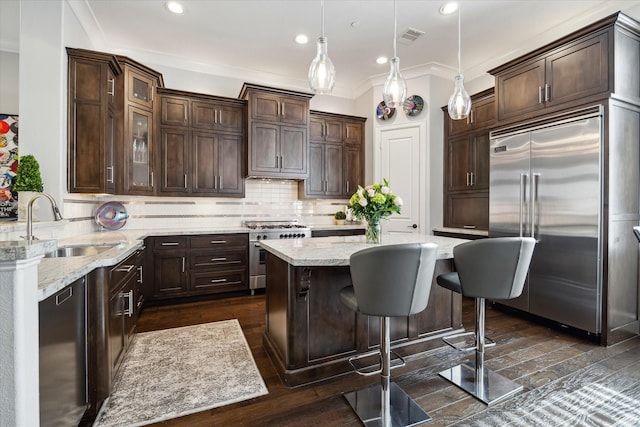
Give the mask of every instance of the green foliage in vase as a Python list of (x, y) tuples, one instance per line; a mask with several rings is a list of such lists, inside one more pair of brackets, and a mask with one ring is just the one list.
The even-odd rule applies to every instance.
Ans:
[(359, 186), (357, 191), (351, 196), (349, 207), (356, 218), (364, 219), (369, 223), (378, 223), (381, 218), (389, 216), (395, 213), (401, 213), (402, 199), (391, 191), (388, 180), (383, 178), (383, 184), (375, 183), (365, 187)]

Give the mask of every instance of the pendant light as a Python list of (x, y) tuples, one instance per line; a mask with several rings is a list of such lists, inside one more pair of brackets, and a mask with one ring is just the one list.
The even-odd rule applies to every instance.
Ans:
[(397, 29), (396, 6), (395, 0), (394, 1), (394, 28), (393, 51), (393, 57), (390, 62), (390, 72), (383, 86), (383, 99), (387, 107), (392, 108), (398, 108), (402, 106), (406, 98), (407, 88), (406, 83), (399, 70), (399, 59), (396, 54), (396, 39)]
[(324, 1), (321, 0), (321, 35), (318, 39), (317, 46), (317, 54), (310, 66), (308, 76), (309, 83), (311, 90), (318, 94), (327, 94), (332, 92), (335, 80), (335, 69), (333, 64), (327, 53), (327, 39), (324, 34)]
[(448, 104), (448, 112), (451, 119), (456, 120), (466, 119), (470, 113), (472, 102), (470, 97), (464, 88), (463, 82), (464, 78), (461, 71), (461, 8), (459, 4), (458, 9), (458, 73), (455, 78), (454, 85), (454, 91), (450, 98)]

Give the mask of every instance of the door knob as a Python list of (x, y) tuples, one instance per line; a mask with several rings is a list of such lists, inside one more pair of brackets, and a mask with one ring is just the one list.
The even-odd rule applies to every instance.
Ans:
[(415, 229), (419, 228), (418, 227), (418, 225), (417, 224), (413, 224), (407, 227)]

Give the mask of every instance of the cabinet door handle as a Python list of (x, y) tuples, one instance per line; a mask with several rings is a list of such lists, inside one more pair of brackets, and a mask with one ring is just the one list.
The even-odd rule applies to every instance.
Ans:
[(182, 273), (185, 273), (185, 258), (183, 255), (182, 260)]
[(134, 313), (133, 307), (134, 305), (134, 293), (133, 289), (128, 292), (127, 298), (128, 296), (128, 308), (125, 313), (126, 315), (127, 313), (128, 317), (132, 317)]
[(346, 138), (349, 139), (349, 127), (347, 127), (346, 130)]
[(153, 188), (154, 186), (154, 174), (152, 170), (151, 175), (151, 182), (150, 187)]
[(545, 84), (544, 91), (544, 96), (545, 102), (549, 102), (550, 100), (550, 86), (549, 84)]
[(349, 180), (346, 180), (346, 193), (349, 193), (350, 191), (350, 184)]
[(470, 174), (468, 171), (466, 174), (466, 186), (470, 186)]
[(135, 265), (124, 265), (119, 268), (118, 268), (114, 271), (120, 272), (124, 272), (128, 273), (134, 269), (135, 267)]
[(477, 227), (474, 225), (463, 225), (463, 228), (466, 229), (474, 229)]
[(109, 183), (113, 183), (114, 181), (114, 167), (112, 166), (108, 166), (107, 169), (108, 174), (107, 181)]
[(213, 244), (225, 244), (228, 242), (225, 240), (211, 240), (210, 243)]
[(543, 96), (542, 94), (543, 90), (542, 86), (539, 86), (538, 91), (538, 99), (540, 104), (543, 103)]
[(139, 274), (139, 278), (137, 282), (139, 283), (143, 283), (143, 267), (142, 265), (138, 267)]
[(186, 190), (187, 186), (187, 174), (184, 174), (184, 187)]
[(281, 116), (281, 106), (279, 101), (277, 104), (277, 116)]
[(218, 176), (214, 176), (214, 189), (217, 189), (217, 180)]
[(474, 124), (475, 121), (474, 112), (473, 108), (470, 112), (470, 123), (473, 124)]
[(218, 110), (214, 110), (214, 123), (217, 123), (218, 121)]
[(162, 241), (161, 246), (179, 246), (179, 242), (163, 242)]
[(107, 94), (113, 97), (115, 96), (115, 79), (108, 79), (108, 83), (109, 82), (111, 86), (110, 90), (108, 90)]
[(154, 87), (155, 86), (151, 85), (150, 90), (150, 101), (153, 102), (154, 100)]
[(212, 283), (222, 283), (227, 281), (227, 279), (213, 279), (209, 282)]
[(223, 180), (222, 176), (218, 176), (219, 188), (221, 191), (223, 188)]
[(210, 261), (213, 262), (218, 262), (225, 261), (228, 259), (225, 257), (222, 257), (218, 258), (211, 258)]
[(187, 108), (185, 108), (184, 111), (184, 123), (187, 123)]
[(284, 102), (280, 104), (282, 105), (281, 108), (281, 116), (284, 117), (285, 115), (285, 106)]
[(474, 172), (470, 172), (470, 186), (474, 186), (475, 184), (475, 174)]
[(219, 110), (219, 124), (223, 124), (223, 114), (222, 116), (223, 111), (221, 110)]

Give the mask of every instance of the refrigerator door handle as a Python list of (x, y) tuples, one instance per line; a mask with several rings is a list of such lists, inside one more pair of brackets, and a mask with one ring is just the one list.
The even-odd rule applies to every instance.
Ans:
[(538, 183), (540, 175), (539, 173), (533, 173), (531, 183), (531, 237), (535, 239), (536, 210), (537, 198)]
[(520, 173), (520, 195), (519, 200), (520, 198), (519, 215), (519, 236), (523, 238), (523, 229), (524, 221), (523, 217), (524, 209), (524, 205), (526, 201), (525, 187), (528, 174), (524, 173)]

